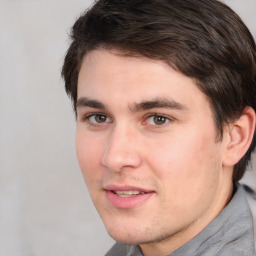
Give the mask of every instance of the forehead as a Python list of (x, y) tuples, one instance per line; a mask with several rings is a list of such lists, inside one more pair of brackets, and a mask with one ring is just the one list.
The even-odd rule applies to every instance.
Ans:
[(90, 52), (84, 57), (79, 74), (78, 81), (78, 97), (85, 97), (97, 100), (102, 102), (111, 104), (128, 105), (137, 102), (146, 101), (155, 98), (170, 98), (184, 105), (196, 105), (198, 102), (201, 105), (209, 105), (208, 99), (197, 86), (194, 80), (173, 69), (170, 65), (163, 61), (150, 59), (143, 57), (130, 57), (121, 55), (117, 52), (105, 50), (95, 50)]

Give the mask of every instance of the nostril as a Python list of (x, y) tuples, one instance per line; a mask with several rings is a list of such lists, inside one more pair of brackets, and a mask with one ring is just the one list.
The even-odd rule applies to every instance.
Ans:
[(140, 166), (142, 162), (142, 159), (139, 153), (134, 151), (130, 152), (124, 150), (122, 151), (116, 152), (106, 151), (102, 159), (102, 165), (108, 169), (112, 171), (121, 172), (119, 171), (127, 170), (131, 170)]

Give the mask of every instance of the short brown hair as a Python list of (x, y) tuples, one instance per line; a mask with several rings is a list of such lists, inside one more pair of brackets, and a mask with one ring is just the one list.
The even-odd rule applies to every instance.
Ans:
[[(111, 48), (120, 50), (124, 55), (141, 56), (165, 61), (171, 66), (185, 75), (195, 79), (200, 90), (210, 99), (220, 140), (222, 139), (224, 125), (236, 120), (248, 105), (256, 110), (256, 47), (252, 35), (236, 13), (223, 3), (217, 0), (99, 0), (78, 19), (73, 26), (71, 36), (72, 42), (67, 52), (62, 70), (62, 75), (65, 81), (65, 87), (73, 102), (73, 107), (76, 112), (77, 88), (77, 81), (82, 59), (89, 51), (100, 48)], [(255, 133), (253, 141), (245, 156), (235, 165), (233, 179), (235, 183), (242, 178), (250, 158), (252, 151), (255, 147)]]

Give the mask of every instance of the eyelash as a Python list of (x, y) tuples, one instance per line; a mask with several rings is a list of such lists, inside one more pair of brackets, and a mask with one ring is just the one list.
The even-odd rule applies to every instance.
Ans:
[(90, 119), (90, 118), (94, 116), (95, 118), (97, 115), (101, 116), (105, 116), (106, 118), (111, 120), (107, 115), (99, 112), (97, 112), (93, 113), (87, 114), (83, 116), (81, 121), (86, 122), (91, 126), (93, 126), (97, 127), (101, 126), (106, 123), (110, 123), (111, 122), (95, 123), (91, 122)]
[[(87, 122), (90, 126), (97, 127), (101, 127), (105, 124), (108, 123), (112, 123), (111, 118), (109, 118), (106, 114), (98, 112), (94, 112), (96, 113), (90, 113), (83, 116), (81, 120), (83, 122)], [(175, 119), (171, 118), (170, 117), (163, 114), (157, 113), (153, 113), (146, 115), (142, 124), (145, 125), (147, 125), (147, 120), (154, 117), (164, 118), (165, 120), (164, 124), (158, 124), (160, 125), (154, 124), (150, 124), (148, 123), (151, 127), (159, 128), (164, 127), (174, 120)], [(96, 122), (94, 123), (90, 121), (90, 118), (94, 116), (95, 118), (97, 115), (106, 117), (106, 118), (110, 120), (110, 121), (99, 123)]]
[(148, 125), (153, 126), (157, 128), (164, 127), (169, 123), (173, 121), (174, 121), (174, 119), (169, 117), (170, 116), (163, 115), (165, 114), (155, 113), (151, 113), (153, 114), (146, 115), (145, 120), (143, 123), (143, 124), (145, 123), (147, 119), (154, 117), (154, 118), (157, 117), (163, 118), (165, 119), (165, 123), (163, 124), (158, 124), (160, 125), (154, 124), (150, 124)]

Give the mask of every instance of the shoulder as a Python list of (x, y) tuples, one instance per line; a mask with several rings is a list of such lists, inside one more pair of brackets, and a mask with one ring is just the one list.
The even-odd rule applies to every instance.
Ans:
[(199, 234), (186, 244), (173, 253), (172, 256), (198, 255), (203, 256), (243, 256), (256, 256), (255, 252), (253, 230), (252, 218), (249, 206), (245, 196), (244, 190), (242, 186), (238, 184), (232, 199), (229, 203), (217, 217), (203, 230)]

